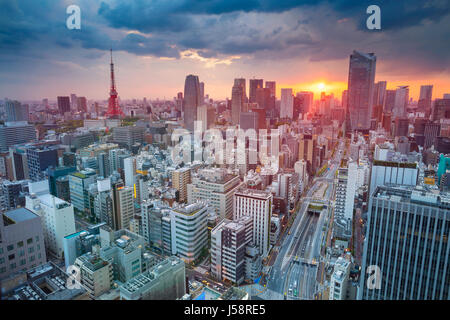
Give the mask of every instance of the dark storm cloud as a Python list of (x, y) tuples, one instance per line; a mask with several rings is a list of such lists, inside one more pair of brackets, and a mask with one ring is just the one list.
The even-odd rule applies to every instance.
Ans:
[[(0, 68), (11, 69), (5, 62), (10, 58), (58, 59), (84, 63), (90, 57), (98, 57), (100, 52), (112, 48), (138, 55), (179, 58), (182, 50), (195, 49), (201, 57), (210, 58), (226, 55), (247, 55), (257, 59), (289, 59), (295, 57), (305, 57), (315, 61), (339, 59), (345, 58), (354, 49), (375, 51), (394, 61), (400, 59), (414, 65), (426, 65), (432, 68), (449, 62), (450, 0), (411, 1), (339, 0), (328, 1), (258, 0), (139, 0), (129, 1), (73, 0), (74, 4), (80, 5), (82, 12), (82, 30), (68, 30), (65, 25), (67, 3), (61, 1), (43, 0), (2, 0), (0, 6)], [(382, 32), (370, 32), (365, 27), (366, 7), (377, 3), (381, 8)]]
[(329, 6), (342, 16), (357, 16), (360, 28), (365, 30), (365, 10), (370, 5), (379, 5), (382, 9), (382, 24), (385, 29), (395, 29), (417, 25), (428, 19), (437, 21), (450, 13), (450, 2), (446, 0), (422, 0), (410, 1), (388, 0), (383, 1), (369, 0), (332, 0), (328, 1), (320, 0), (232, 0), (225, 1), (221, 0), (146, 0), (124, 1), (115, 0), (108, 3), (102, 2), (98, 13), (107, 19), (111, 26), (135, 29), (145, 32), (161, 30), (181, 31), (191, 24), (188, 14), (217, 14), (215, 15), (234, 12), (282, 12), (296, 8), (315, 7), (319, 5)]

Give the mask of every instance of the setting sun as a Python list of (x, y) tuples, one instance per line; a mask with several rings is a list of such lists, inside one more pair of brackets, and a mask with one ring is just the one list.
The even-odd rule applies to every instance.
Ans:
[(319, 90), (325, 90), (325, 84), (323, 82), (319, 82), (317, 86)]

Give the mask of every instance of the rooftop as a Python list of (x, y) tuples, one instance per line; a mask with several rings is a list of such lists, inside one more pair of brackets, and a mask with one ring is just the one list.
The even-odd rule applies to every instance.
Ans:
[(431, 189), (427, 186), (389, 186), (378, 186), (373, 195), (374, 198), (390, 200), (391, 201), (405, 203), (412, 203), (445, 209), (450, 209), (450, 193)]
[(25, 208), (18, 208), (4, 213), (4, 216), (8, 217), (9, 219), (15, 223), (18, 223), (36, 218), (38, 217), (38, 216), (29, 210)]

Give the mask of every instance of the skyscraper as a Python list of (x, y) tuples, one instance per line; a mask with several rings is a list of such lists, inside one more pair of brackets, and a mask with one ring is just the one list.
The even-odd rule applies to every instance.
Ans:
[[(448, 241), (448, 235), (450, 224), (448, 217), (450, 206), (448, 194), (428, 191), (425, 187), (386, 187), (382, 186), (375, 189), (369, 201), (366, 240), (364, 244), (363, 261), (361, 275), (360, 289), (358, 293), (358, 299), (371, 300), (445, 300), (450, 298), (450, 265), (448, 261), (450, 245)], [(380, 268), (374, 273), (369, 268)]]
[(420, 94), (418, 102), (418, 107), (419, 111), (425, 112), (430, 111), (431, 108), (432, 96), (433, 85), (422, 85), (420, 89)]
[(201, 102), (200, 89), (200, 85), (198, 76), (194, 75), (188, 75), (185, 80), (184, 95), (184, 121), (186, 130), (194, 131), (194, 123), (197, 119), (197, 109)]
[(61, 115), (63, 115), (67, 112), (70, 112), (71, 108), (70, 97), (66, 96), (58, 96), (57, 99), (58, 109)]
[(201, 82), (199, 83), (200, 87), (200, 105), (204, 103), (205, 95), (205, 83), (203, 82)]
[(379, 106), (381, 106), (382, 109), (384, 109), (384, 107), (386, 99), (386, 90), (387, 82), (385, 81), (380, 81), (376, 83), (374, 87), (373, 105), (374, 107)]
[(386, 97), (384, 111), (390, 113), (393, 111), (395, 104), (395, 102), (396, 90), (386, 90)]
[(246, 87), (246, 79), (244, 78), (238, 78), (234, 79), (234, 85), (241, 85), (243, 88), (244, 97), (244, 101), (245, 103), (248, 102)]
[(362, 53), (354, 50), (350, 57), (348, 84), (348, 112), (350, 120), (351, 130), (369, 130), (370, 126), (373, 102), (373, 94), (376, 63), (376, 56), (372, 53)]
[(306, 113), (310, 112), (313, 106), (313, 100), (314, 94), (313, 92), (305, 91), (301, 91), (296, 94), (296, 97), (299, 98), (299, 113), (305, 114)]
[(83, 112), (87, 112), (87, 101), (86, 97), (77, 97), (77, 110)]
[(250, 79), (249, 82), (250, 89), (249, 90), (249, 102), (252, 103), (256, 103), (256, 90), (259, 88), (263, 88), (263, 79)]
[(284, 118), (291, 119), (293, 118), (293, 95), (292, 88), (285, 88), (281, 89), (281, 97), (280, 114), (280, 118)]
[(276, 97), (276, 82), (274, 81), (266, 81), (265, 84), (265, 88), (266, 88), (270, 89), (271, 97)]
[(28, 121), (29, 117), (29, 106), (25, 104), (21, 104), (19, 101), (15, 101), (7, 100), (5, 104), (6, 114), (6, 121), (8, 122), (23, 121)]
[[(238, 125), (240, 120), (240, 115), (242, 111), (243, 113), (243, 108), (245, 101), (245, 79), (235, 79), (234, 86), (233, 84), (232, 91), (231, 107), (232, 115), (232, 122), (234, 125)], [(244, 80), (243, 82), (241, 81)]]
[(393, 112), (393, 116), (394, 118), (401, 117), (406, 117), (406, 110), (409, 99), (409, 87), (407, 86), (399, 86), (396, 90), (394, 107)]
[(233, 220), (237, 220), (245, 216), (250, 216), (253, 220), (253, 241), (255, 246), (259, 248), (259, 253), (263, 256), (268, 255), (269, 246), (269, 242), (272, 211), (273, 197), (270, 192), (248, 189), (244, 189), (235, 193), (234, 197), (233, 216)]

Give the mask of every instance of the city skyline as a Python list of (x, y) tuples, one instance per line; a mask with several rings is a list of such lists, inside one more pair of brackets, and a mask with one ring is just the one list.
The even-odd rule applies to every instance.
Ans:
[[(0, 14), (0, 301), (109, 300), (174, 300), (169, 312), (187, 315), (238, 316), (274, 314), (270, 300), (291, 300), (300, 305), (309, 300), (392, 300), (450, 300), (450, 41), (450, 4), (447, 0), (407, 1), (337, 0), (77, 0), (63, 1), (2, 0)], [(212, 306), (197, 306), (195, 300), (208, 300)]]
[[(73, 93), (97, 100), (107, 99), (108, 93), (105, 84), (109, 82), (108, 65), (109, 48), (115, 51), (116, 77), (121, 99), (139, 98), (170, 99), (183, 89), (185, 75), (196, 74), (205, 84), (205, 93), (216, 99), (231, 98), (231, 89), (234, 78), (256, 78), (277, 81), (277, 98), (282, 88), (293, 88), (294, 92), (313, 91), (316, 95), (323, 91), (339, 96), (346, 89), (347, 79), (348, 56), (352, 51), (373, 52), (378, 56), (376, 81), (387, 81), (388, 90), (403, 85), (410, 86), (410, 96), (416, 101), (419, 97), (421, 85), (433, 84), (433, 97), (442, 97), (450, 83), (449, 61), (447, 44), (439, 40), (448, 36), (450, 7), (444, 4), (425, 7), (419, 1), (407, 4), (382, 4), (382, 10), (383, 32), (370, 32), (361, 25), (365, 18), (366, 0), (350, 8), (337, 1), (333, 5), (322, 2), (310, 6), (306, 1), (294, 4), (278, 5), (269, 1), (266, 9), (261, 3), (220, 5), (213, 1), (211, 7), (199, 8), (198, 4), (188, 9), (183, 0), (176, 4), (163, 3), (148, 10), (142, 10), (148, 1), (142, 1), (132, 4), (120, 1), (105, 2), (97, 1), (88, 6), (86, 0), (75, 1), (82, 10), (81, 30), (68, 30), (65, 25), (64, 3), (52, 4), (48, 1), (33, 3), (9, 1), (2, 13), (4, 17), (2, 25), (8, 35), (1, 38), (0, 64), (1, 68), (0, 97), (23, 100), (38, 100)], [(172, 20), (174, 16), (185, 20), (185, 27)], [(36, 17), (27, 22), (23, 20), (32, 10)], [(157, 19), (152, 19), (157, 14), (162, 15)]]

